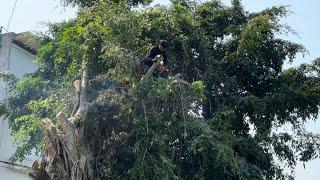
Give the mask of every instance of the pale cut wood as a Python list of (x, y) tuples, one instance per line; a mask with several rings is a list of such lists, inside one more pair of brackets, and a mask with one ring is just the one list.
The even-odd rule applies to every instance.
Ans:
[(164, 59), (161, 57), (156, 57), (153, 64), (145, 75), (141, 78), (140, 82), (144, 80), (146, 78), (150, 77), (154, 71), (160, 64), (160, 62)]

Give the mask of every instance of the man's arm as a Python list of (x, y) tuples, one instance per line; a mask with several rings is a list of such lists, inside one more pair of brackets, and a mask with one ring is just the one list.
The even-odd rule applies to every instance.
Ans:
[(167, 66), (168, 68), (169, 64), (168, 59), (166, 54), (163, 54), (163, 65)]

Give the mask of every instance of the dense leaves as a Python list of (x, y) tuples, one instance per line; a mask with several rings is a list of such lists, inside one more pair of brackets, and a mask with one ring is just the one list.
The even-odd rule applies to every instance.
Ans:
[[(212, 1), (199, 4), (187, 1), (175, 1), (168, 7), (153, 7), (137, 10), (129, 9), (125, 1), (116, 2), (68, 1), (83, 6), (91, 6), (80, 10), (76, 20), (50, 26), (50, 37), (43, 37), (43, 44), (38, 54), (39, 70), (33, 75), (20, 81), (12, 87), (12, 96), (9, 100), (9, 118), (19, 145), (15, 158), (22, 158), (36, 145), (41, 150), (41, 128), (40, 119), (47, 117), (54, 119), (55, 114), (62, 110), (68, 115), (72, 109), (71, 87), (72, 81), (81, 77), (83, 61), (90, 65), (89, 95), (92, 106), (86, 119), (76, 126), (84, 128), (81, 141), (83, 146), (89, 147), (93, 154), (92, 164), (95, 177), (102, 179), (117, 179), (121, 178), (144, 179), (173, 179), (177, 178), (190, 179), (281, 179), (292, 178), (290, 174), (284, 173), (282, 164), (293, 169), (297, 161), (307, 162), (319, 156), (320, 136), (304, 131), (303, 124), (309, 119), (315, 120), (318, 116), (320, 99), (319, 58), (310, 64), (283, 70), (283, 64), (287, 61), (293, 61), (297, 54), (305, 52), (304, 46), (279, 38), (279, 34), (286, 34), (290, 29), (279, 24), (279, 18), (287, 15), (286, 7), (274, 7), (258, 13), (249, 13), (245, 11), (238, 0), (234, 0), (229, 8), (218, 1)], [(192, 84), (188, 86), (182, 85), (170, 85), (170, 79), (150, 78), (140, 83), (142, 60), (152, 45), (156, 45), (160, 39), (167, 39), (170, 45), (168, 53), (172, 75), (179, 72)], [(292, 125), (292, 134), (275, 131), (277, 127)]]
[[(82, 7), (90, 7), (96, 4), (97, 3), (105, 1), (106, 0), (61, 0), (62, 3), (67, 6), (68, 5), (77, 6), (75, 5)], [(144, 4), (148, 4), (152, 1), (150, 0), (127, 0), (126, 3), (128, 7), (137, 6), (135, 5)], [(120, 3), (122, 1), (120, 0), (112, 0), (112, 2), (116, 3)]]

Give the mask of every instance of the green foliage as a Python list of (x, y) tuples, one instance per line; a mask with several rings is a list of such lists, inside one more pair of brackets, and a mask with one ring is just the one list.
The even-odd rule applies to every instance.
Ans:
[(4, 71), (0, 72), (0, 80), (4, 82), (10, 82), (8, 83), (16, 81), (16, 77), (12, 74), (8, 72)]
[(3, 116), (6, 112), (6, 108), (4, 103), (0, 102), (0, 116)]
[[(319, 59), (308, 65), (304, 64), (296, 68), (282, 70), (286, 60), (293, 61), (297, 54), (305, 52), (304, 46), (282, 39), (278, 35), (291, 30), (279, 23), (279, 18), (289, 13), (285, 7), (276, 7), (257, 13), (246, 12), (238, 0), (234, 0), (231, 7), (225, 6), (218, 1), (214, 1), (198, 4), (187, 1), (175, 1), (168, 7), (153, 7), (137, 10), (129, 9), (126, 2), (100, 1), (66, 1), (89, 7), (80, 10), (77, 18), (69, 22), (50, 25), (51, 37), (43, 37), (43, 44), (37, 56), (39, 67), (38, 72), (16, 83), (11, 89), (12, 93), (8, 103), (8, 116), (19, 147), (14, 160), (23, 158), (34, 146), (41, 150), (42, 142), (41, 119), (47, 117), (54, 119), (56, 113), (60, 111), (70, 113), (72, 105), (71, 88), (72, 81), (80, 78), (83, 62), (90, 66), (88, 96), (92, 106), (89, 110), (87, 119), (76, 126), (84, 129), (81, 141), (82, 145), (90, 148), (94, 156), (93, 162), (94, 174), (99, 179), (176, 179), (209, 179), (213, 177), (217, 179), (279, 179), (292, 178), (292, 174), (286, 174), (275, 159), (279, 159), (292, 170), (298, 161), (306, 162), (318, 157), (320, 140), (318, 135), (305, 132), (303, 126), (307, 119), (317, 119), (320, 101)], [(170, 79), (148, 77), (142, 83), (141, 61), (151, 45), (156, 45), (160, 39), (167, 39), (170, 45), (168, 54), (173, 76), (178, 71), (191, 85), (170, 85)], [(283, 126), (291, 123), (293, 134), (273, 132), (274, 128)], [(253, 126), (255, 133), (250, 132)]]
[[(67, 6), (68, 5), (74, 6), (77, 5), (81, 7), (90, 7), (100, 2), (108, 2), (108, 0), (107, 1), (105, 0), (61, 0), (62, 3)], [(141, 4), (147, 4), (151, 3), (151, 0), (118, 0), (111, 0), (111, 2), (118, 3), (125, 2), (129, 7), (134, 6)]]

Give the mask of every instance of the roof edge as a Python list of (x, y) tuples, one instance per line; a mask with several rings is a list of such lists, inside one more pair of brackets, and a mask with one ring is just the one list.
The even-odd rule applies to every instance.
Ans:
[(36, 55), (37, 54), (37, 50), (29, 46), (28, 46), (24, 43), (20, 41), (13, 38), (12, 43), (16, 44), (16, 45), (25, 50), (33, 55)]

